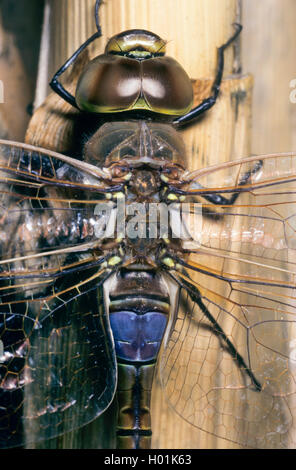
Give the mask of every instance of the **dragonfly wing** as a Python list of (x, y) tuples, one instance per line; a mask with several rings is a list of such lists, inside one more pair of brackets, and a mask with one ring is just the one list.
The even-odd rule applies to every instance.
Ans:
[(80, 427), (93, 420), (103, 412), (112, 401), (116, 387), (117, 371), (112, 335), (104, 307), (102, 288), (106, 274), (101, 266), (105, 259), (100, 252), (100, 240), (95, 229), (94, 207), (102, 201), (106, 185), (94, 168), (84, 171), (82, 162), (68, 161), (67, 157), (47, 155), (45, 151), (29, 151), (23, 147), (0, 143), (0, 246), (1, 250), (0, 271), (0, 338), (4, 351), (0, 358), (0, 447), (17, 446), (51, 438)]
[[(290, 308), (289, 312), (277, 311), (278, 303), (270, 299), (266, 303), (257, 292), (252, 297), (247, 293), (244, 300), (236, 293), (223, 298), (199, 286), (200, 297), (198, 302), (193, 301), (186, 288), (181, 290), (179, 310), (162, 358), (161, 367), (162, 382), (168, 401), (181, 417), (198, 428), (244, 447), (275, 448), (293, 446), (293, 413), (295, 413), (295, 342), (296, 312), (294, 308)], [(239, 304), (228, 299), (239, 296)]]
[[(234, 190), (241, 192), (235, 204), (215, 204), (205, 200), (206, 207), (198, 240), (199, 244), (184, 240), (184, 246), (192, 244), (183, 256), (175, 259), (178, 266), (172, 275), (180, 290), (179, 300), (160, 366), (163, 386), (168, 400), (179, 415), (198, 428), (244, 447), (275, 448), (295, 447), (295, 396), (296, 390), (295, 345), (296, 320), (295, 243), (296, 186), (295, 155), (266, 158), (261, 169), (252, 175), (242, 189), (238, 184), (249, 169), (254, 166), (255, 160), (250, 159), (244, 163), (238, 162), (227, 168), (209, 171), (210, 184), (204, 169), (204, 179), (197, 192), (201, 195), (209, 195), (208, 186), (214, 193), (230, 197)], [(228, 193), (228, 185), (234, 189)]]
[(101, 285), (103, 281), (95, 274), (95, 279), (79, 286), (71, 286), (70, 291), (59, 295), (52, 301), (43, 305), (45, 317), (39, 319), (39, 325), (31, 342), (31, 349), (28, 359), (28, 384), (25, 396), (24, 426), (26, 431), (26, 442), (34, 442), (63, 434), (68, 431), (78, 428), (92, 421), (106, 410), (112, 401), (116, 390), (117, 376), (116, 362), (112, 337), (108, 317), (104, 308), (103, 295)]
[(70, 273), (49, 283), (46, 288), (36, 284), (14, 288), (14, 296), (8, 295), (0, 308), (0, 337), (4, 346), (4, 353), (1, 359), (0, 369), (1, 373), (0, 404), (1, 413), (0, 426), (1, 445), (6, 447), (48, 439), (80, 427), (98, 417), (112, 402), (116, 387), (117, 373), (113, 341), (108, 318), (104, 309), (102, 286), (104, 278), (96, 266), (80, 271)]

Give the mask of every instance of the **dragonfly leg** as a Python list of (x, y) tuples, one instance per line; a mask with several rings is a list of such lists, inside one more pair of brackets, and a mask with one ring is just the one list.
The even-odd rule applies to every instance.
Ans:
[(78, 109), (79, 109), (77, 105), (75, 97), (65, 89), (61, 83), (58, 79), (68, 68), (69, 66), (73, 65), (78, 57), (87, 46), (102, 35), (101, 28), (99, 21), (99, 8), (103, 0), (96, 0), (95, 9), (95, 19), (97, 28), (97, 32), (84, 42), (65, 63), (55, 74), (50, 83), (51, 88), (63, 99), (70, 104)]
[(178, 126), (179, 125), (188, 124), (202, 114), (214, 106), (218, 97), (223, 74), (224, 66), (224, 52), (227, 47), (236, 39), (242, 30), (242, 25), (235, 23), (236, 31), (228, 41), (220, 47), (218, 49), (218, 65), (217, 72), (212, 88), (212, 95), (202, 101), (198, 106), (194, 108), (186, 114), (174, 120), (173, 123)]
[(93, 35), (78, 48), (74, 53), (65, 63), (55, 74), (50, 83), (50, 86), (54, 92), (56, 92), (62, 99), (78, 109), (79, 109), (77, 105), (75, 97), (67, 91), (58, 79), (76, 60), (83, 50), (93, 41), (101, 36), (101, 31), (98, 31)]
[[(202, 195), (202, 197), (213, 204), (218, 205), (230, 205), (234, 204), (241, 192), (242, 191), (237, 191), (239, 192), (233, 192), (230, 198), (228, 198), (220, 194), (216, 193), (204, 195)], [(243, 175), (238, 185), (240, 187), (247, 185), (249, 181), (251, 176), (255, 174), (261, 169), (263, 164), (262, 160), (259, 160), (254, 166), (254, 168)]]
[(257, 392), (262, 390), (262, 386), (255, 376), (252, 371), (247, 365), (245, 361), (231, 341), (227, 336), (219, 324), (211, 314), (210, 312), (203, 302), (199, 290), (189, 282), (182, 280), (178, 279), (170, 273), (171, 277), (186, 290), (190, 297), (193, 302), (197, 304), (208, 320), (212, 323), (214, 332), (220, 338), (221, 338), (226, 345), (229, 352), (240, 368), (248, 375)]
[(74, 63), (78, 57), (87, 46), (102, 35), (101, 28), (99, 22), (99, 17), (98, 13), (102, 0), (96, 0), (95, 9), (95, 19), (97, 28), (97, 32), (84, 42), (65, 63), (55, 74), (50, 83), (51, 88), (64, 100), (73, 106), (79, 109), (77, 105), (75, 97), (65, 89), (61, 83), (58, 79), (70, 66), (74, 64)]

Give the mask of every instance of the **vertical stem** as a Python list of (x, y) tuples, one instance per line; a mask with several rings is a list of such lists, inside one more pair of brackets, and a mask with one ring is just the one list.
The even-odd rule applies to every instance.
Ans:
[[(238, 18), (237, 0), (140, 0), (105, 0), (100, 12), (103, 37), (94, 44), (92, 54), (102, 53), (107, 38), (125, 29), (140, 28), (151, 30), (168, 40), (167, 53), (179, 61), (194, 81), (195, 99), (196, 104), (206, 97), (210, 90), (215, 73), (217, 56), (217, 47), (226, 42), (233, 32), (233, 24)], [(225, 57), (224, 80), (218, 102), (199, 123), (183, 132), (187, 150), (188, 168), (192, 169), (245, 156), (249, 153), (250, 147), (249, 133), (251, 115), (250, 111), (251, 101), (252, 79), (248, 76), (232, 76), (234, 70), (238, 70), (240, 61), (237, 53), (234, 61), (234, 48), (230, 47), (226, 52)], [(93, 18), (94, 0), (75, 0), (75, 6), (73, 10), (73, 0), (50, 0), (53, 31), (49, 68), (51, 76), (77, 48), (81, 43), (95, 31), (95, 23)], [(208, 434), (200, 432), (189, 425), (168, 408), (159, 388), (156, 383), (152, 407), (152, 423), (153, 435), (152, 448), (204, 448), (227, 447), (226, 443)]]
[(0, 136), (7, 139), (22, 141), (24, 138), (25, 131), (30, 117), (27, 111), (27, 109), (33, 101), (39, 49), (40, 26), (42, 19), (42, 13), (43, 1), (37, 0), (30, 1), (30, 14), (28, 14), (28, 3), (24, 0), (2, 0), (0, 4), (0, 124)]
[(292, 80), (296, 79), (296, 33), (295, 29), (296, 9), (296, 4), (294, 0), (262, 0), (258, 2), (254, 0), (246, 0), (243, 5), (243, 17), (245, 29), (242, 52), (245, 68), (255, 76), (253, 111), (252, 151), (256, 153), (269, 153), (294, 151), (296, 147), (296, 102), (290, 99), (290, 95), (296, 86), (290, 85)]

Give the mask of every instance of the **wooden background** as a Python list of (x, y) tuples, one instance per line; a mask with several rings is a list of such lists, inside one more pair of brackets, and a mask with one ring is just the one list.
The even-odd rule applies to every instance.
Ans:
[[(106, 38), (128, 27), (141, 27), (152, 30), (169, 40), (168, 53), (179, 60), (193, 79), (201, 78), (205, 84), (213, 77), (216, 63), (216, 48), (232, 33), (231, 23), (240, 17), (244, 27), (241, 39), (241, 56), (231, 50), (227, 52), (222, 100), (196, 130), (189, 129), (185, 135), (187, 147), (192, 150), (192, 160), (188, 165), (195, 167), (197, 156), (199, 166), (245, 156), (250, 153), (263, 153), (296, 150), (296, 105), (290, 102), (290, 81), (296, 77), (296, 34), (295, 29), (296, 5), (294, 0), (238, 0), (151, 0), (106, 0), (102, 11), (102, 20), (104, 35), (98, 46), (98, 51), (102, 51)], [(36, 96), (36, 84), (43, 15), (42, 0), (30, 0), (30, 11), (27, 12), (27, 0), (0, 0), (0, 78), (4, 86), (4, 103), (0, 103), (0, 137), (23, 141), (29, 118), (27, 108), (33, 103)], [(40, 104), (48, 92), (46, 80), (94, 29), (93, 16), (93, 0), (49, 0), (46, 4), (50, 7), (51, 17), (45, 16), (51, 41), (45, 41), (39, 73), (37, 103)], [(167, 407), (156, 386), (154, 393), (153, 426), (154, 428), (154, 448), (223, 448), (229, 446), (226, 442), (212, 438), (186, 424)], [(228, 107), (227, 95), (242, 89), (246, 91), (248, 99), (240, 108), (239, 118), (235, 121), (232, 109)], [(252, 95), (252, 80), (246, 74), (233, 79), (232, 75), (239, 67), (241, 62), (243, 74), (250, 73), (255, 77)], [(79, 446), (81, 441), (71, 439), (62, 446)], [(82, 445), (91, 446), (88, 432), (86, 440)]]
[[(241, 38), (243, 71), (252, 73), (254, 77), (252, 136), (252, 150), (256, 153), (265, 153), (277, 151), (288, 151), (296, 148), (296, 105), (290, 102), (289, 97), (291, 91), (290, 84), (291, 80), (296, 78), (296, 34), (295, 30), (296, 12), (295, 0), (243, 0), (241, 8), (244, 30)], [(0, 79), (4, 83), (5, 102), (0, 104), (0, 136), (23, 141), (28, 120), (27, 107), (33, 102), (34, 98), (42, 21), (43, 0), (30, 0), (30, 10), (26, 0), (0, 0)], [(215, 55), (207, 49), (200, 54), (195, 47), (196, 70), (188, 68), (191, 76), (202, 76), (203, 58), (211, 53), (212, 68), (208, 72), (209, 77), (213, 71)], [(67, 41), (68, 55), (79, 45), (79, 39), (73, 30), (74, 41)], [(62, 63), (63, 57), (57, 52), (57, 48), (53, 48), (55, 57), (51, 58), (52, 62)], [(86, 18), (85, 35), (87, 29), (94, 28), (92, 17)], [(184, 66), (190, 64), (192, 47), (188, 47), (186, 63), (182, 60)], [(61, 18), (56, 30), (61, 31), (66, 23), (65, 18)], [(183, 39), (179, 24), (176, 29), (179, 40)], [(172, 29), (169, 38), (173, 41), (176, 33)], [(153, 0), (158, 7), (164, 3), (159, 0)], [(152, 13), (151, 18), (162, 16)], [(202, 21), (205, 25), (208, 19), (204, 17)], [(64, 4), (68, 0), (60, 0), (59, 3)], [(178, 21), (180, 15), (175, 15)]]

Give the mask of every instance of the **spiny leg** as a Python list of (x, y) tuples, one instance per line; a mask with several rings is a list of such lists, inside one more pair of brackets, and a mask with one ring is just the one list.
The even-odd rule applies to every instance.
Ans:
[[(236, 191), (238, 192), (233, 192), (230, 198), (229, 199), (224, 196), (220, 194), (214, 194), (216, 193), (206, 195), (202, 195), (203, 198), (212, 203), (216, 205), (233, 205), (236, 201), (241, 192), (242, 191)], [(263, 164), (262, 160), (259, 160), (254, 166), (252, 170), (250, 170), (243, 175), (238, 185), (240, 187), (247, 185), (249, 181), (251, 176), (255, 174), (261, 169)]]
[(61, 83), (58, 79), (71, 65), (73, 65), (76, 60), (86, 47), (102, 35), (101, 28), (99, 22), (99, 18), (98, 14), (99, 8), (103, 0), (96, 0), (95, 11), (95, 17), (97, 28), (97, 32), (84, 42), (65, 63), (55, 74), (50, 83), (50, 86), (54, 92), (56, 92), (62, 99), (70, 104), (75, 108), (79, 109), (77, 105), (75, 97), (65, 89)]
[(208, 110), (216, 103), (217, 98), (219, 94), (223, 73), (224, 67), (224, 52), (227, 47), (236, 39), (242, 30), (242, 25), (235, 23), (236, 30), (232, 37), (224, 44), (218, 48), (218, 64), (217, 73), (212, 88), (212, 95), (202, 101), (198, 106), (194, 108), (186, 114), (175, 119), (173, 122), (176, 126), (187, 124), (189, 123)]
[(169, 271), (169, 274), (180, 286), (184, 288), (189, 295), (192, 301), (197, 304), (208, 320), (212, 323), (215, 334), (224, 341), (227, 347), (230, 354), (237, 363), (240, 369), (243, 369), (245, 373), (249, 376), (257, 392), (262, 390), (262, 386), (255, 376), (251, 370), (246, 364), (243, 358), (239, 353), (236, 348), (231, 341), (224, 332), (222, 328), (211, 314), (203, 302), (199, 290), (189, 282), (187, 282), (183, 279), (182, 281), (174, 276)]

